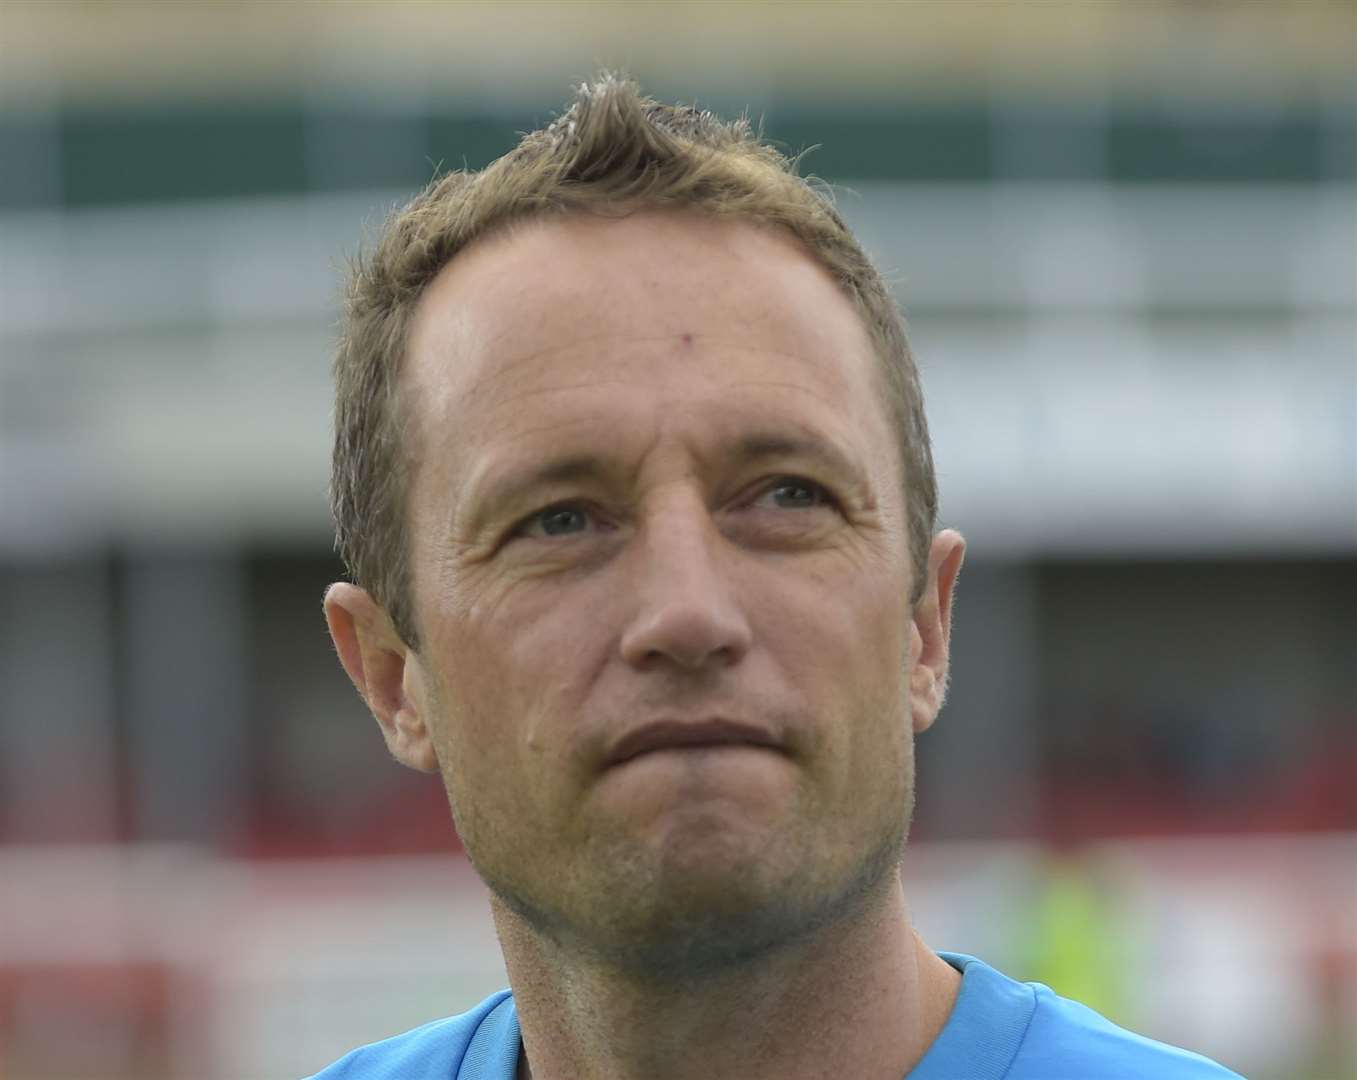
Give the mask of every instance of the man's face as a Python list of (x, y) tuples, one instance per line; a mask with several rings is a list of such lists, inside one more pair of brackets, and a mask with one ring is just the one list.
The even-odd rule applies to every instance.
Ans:
[(639, 963), (714, 962), (810, 931), (878, 891), (894, 868), (907, 826), (912, 793), (909, 566), (900, 466), (868, 337), (851, 303), (794, 240), (777, 232), (680, 213), (648, 212), (617, 220), (576, 218), (524, 225), (483, 242), (450, 264), (422, 298), (413, 330), (404, 385), (417, 463), (409, 495), (414, 608), (422, 646), (408, 657), (404, 684), (427, 726), (464, 846), (501, 902), (550, 938)]

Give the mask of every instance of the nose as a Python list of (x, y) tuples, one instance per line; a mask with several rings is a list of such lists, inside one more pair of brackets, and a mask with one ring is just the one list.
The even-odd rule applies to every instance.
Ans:
[(750, 625), (734, 591), (722, 538), (705, 507), (675, 508), (646, 522), (636, 537), (630, 586), (637, 601), (620, 643), (622, 657), (629, 665), (644, 669), (666, 665), (691, 671), (736, 664), (748, 653), (752, 638)]

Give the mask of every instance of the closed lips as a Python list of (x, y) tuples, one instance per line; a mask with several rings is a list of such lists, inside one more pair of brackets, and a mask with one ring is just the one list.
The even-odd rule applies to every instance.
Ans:
[(606, 765), (610, 767), (647, 753), (659, 750), (728, 745), (747, 745), (781, 749), (781, 743), (772, 732), (758, 727), (724, 720), (693, 721), (665, 721), (647, 725), (630, 732), (616, 743), (607, 756)]

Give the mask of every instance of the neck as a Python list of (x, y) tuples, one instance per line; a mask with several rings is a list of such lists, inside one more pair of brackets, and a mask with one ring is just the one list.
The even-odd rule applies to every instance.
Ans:
[(866, 1080), (899, 1080), (917, 1063), (942, 1028), (959, 989), (960, 975), (928, 949), (911, 929), (899, 878), (892, 874), (887, 895), (844, 924), (824, 928), (809, 939), (746, 962), (733, 969), (688, 980), (624, 972), (569, 953), (558, 944), (548, 942), (497, 901), (493, 906), (523, 1034), (525, 1056), (518, 1076), (535, 1080), (709, 1080), (714, 1077), (793, 1080), (849, 1076)]

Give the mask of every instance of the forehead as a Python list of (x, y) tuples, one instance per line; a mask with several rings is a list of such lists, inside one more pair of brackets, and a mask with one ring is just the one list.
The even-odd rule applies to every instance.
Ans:
[[(403, 384), (421, 455), (446, 458), (493, 431), (502, 436), (504, 423), (539, 423), (541, 398), (647, 385), (661, 399), (668, 385), (690, 400), (695, 382), (724, 382), (731, 391), (756, 382), (767, 397), (875, 428), (885, 415), (874, 350), (857, 309), (823, 267), (792, 236), (781, 230), (676, 211), (651, 211), (613, 220), (582, 215), (517, 224), (478, 242), (444, 268), (422, 297), (412, 326)], [(700, 351), (705, 362), (683, 363), (686, 345)], [(730, 357), (727, 364), (709, 362), (713, 354)]]
[(859, 360), (872, 354), (869, 338), (856, 309), (829, 275), (789, 233), (743, 222), (717, 220), (689, 212), (649, 212), (613, 219), (578, 216), (532, 221), (504, 228), (460, 254), (428, 287), (415, 312), (406, 363), (406, 382), (422, 392), (438, 387), (472, 392), (490, 376), (513, 376), (516, 366), (537, 371), (549, 366), (554, 346), (569, 347), (604, 337), (658, 338), (691, 334), (760, 341), (769, 351), (845, 358), (837, 367), (846, 378), (861, 375)]

